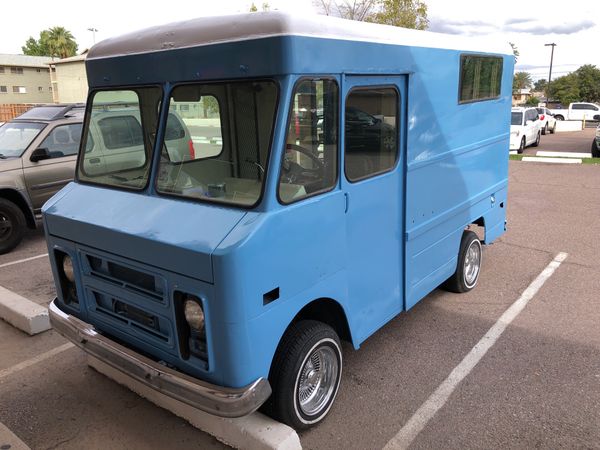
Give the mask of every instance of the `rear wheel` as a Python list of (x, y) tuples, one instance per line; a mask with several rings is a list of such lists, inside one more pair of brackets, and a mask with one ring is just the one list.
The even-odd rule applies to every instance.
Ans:
[(561, 115), (556, 115), (554, 116), (556, 120), (558, 120), (563, 121), (564, 119), (565, 118)]
[(335, 399), (340, 384), (342, 369), (342, 355), (339, 337), (331, 327), (321, 322), (310, 320), (304, 320), (293, 324), (284, 336), (277, 350), (269, 378), (273, 392), (265, 408), (270, 415), (298, 430), (306, 429), (322, 421), (329, 411)]
[(472, 231), (466, 229), (463, 233), (459, 250), (457, 268), (455, 272), (442, 286), (445, 290), (457, 293), (463, 293), (472, 290), (477, 284), (480, 272), (482, 260), (482, 245), (477, 235)]
[(10, 201), (5, 199), (0, 199), (0, 255), (8, 252), (15, 248), (22, 240), (26, 226), (25, 216), (19, 207)]
[(536, 138), (535, 142), (531, 145), (534, 147), (538, 147), (541, 139), (541, 132), (538, 132)]
[(542, 130), (542, 134), (545, 135), (548, 133), (549, 133), (549, 128), (547, 122)]

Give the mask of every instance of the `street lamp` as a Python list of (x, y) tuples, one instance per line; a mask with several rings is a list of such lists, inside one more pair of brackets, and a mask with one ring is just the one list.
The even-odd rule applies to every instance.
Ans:
[(87, 30), (92, 32), (93, 34), (93, 44), (95, 44), (95, 33), (99, 30), (93, 27), (90, 28), (87, 29)]
[(548, 43), (550, 44), (545, 44), (545, 46), (550, 46), (552, 47), (551, 52), (551, 58), (550, 62), (549, 75), (546, 91), (547, 96), (546, 97), (546, 106), (547, 106), (549, 98), (548, 97), (548, 92), (551, 80), (552, 71), (553, 59), (554, 47), (558, 44), (552, 43)]

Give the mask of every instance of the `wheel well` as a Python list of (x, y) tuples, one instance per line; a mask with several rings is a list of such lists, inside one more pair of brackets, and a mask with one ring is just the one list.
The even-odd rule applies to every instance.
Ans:
[(485, 224), (485, 220), (483, 216), (471, 222), (471, 225), (476, 225), (476, 226), (481, 228), (482, 229), (477, 229), (471, 226), (467, 228), (475, 232), (478, 236), (480, 240), (485, 240), (485, 230), (486, 232)]
[(305, 306), (295, 317), (290, 325), (298, 321), (311, 319), (323, 322), (327, 324), (333, 328), (341, 339), (345, 341), (351, 342), (351, 335), (345, 312), (339, 303), (332, 299), (326, 298), (321, 298), (313, 301)]
[(29, 206), (21, 194), (14, 190), (10, 189), (0, 189), (0, 197), (12, 202), (20, 208), (24, 215), (29, 228), (36, 228), (35, 220), (33, 216), (32, 212)]

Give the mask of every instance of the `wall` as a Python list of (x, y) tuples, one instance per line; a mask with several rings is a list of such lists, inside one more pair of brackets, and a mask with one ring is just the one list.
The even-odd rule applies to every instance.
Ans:
[(73, 61), (75, 62), (62, 63), (56, 64), (56, 71), (55, 75), (57, 90), (57, 101), (61, 103), (72, 103), (85, 102), (87, 97), (88, 89), (87, 78), (84, 61)]
[[(4, 68), (4, 73), (0, 73), (0, 86), (5, 86), (7, 92), (0, 92), (0, 104), (42, 103), (52, 103), (52, 98), (49, 68), (42, 68), (22, 67), (24, 73), (20, 74), (11, 73), (11, 67), (7, 66), (0, 66)], [(26, 93), (13, 93), (13, 86), (22, 86), (26, 88)]]

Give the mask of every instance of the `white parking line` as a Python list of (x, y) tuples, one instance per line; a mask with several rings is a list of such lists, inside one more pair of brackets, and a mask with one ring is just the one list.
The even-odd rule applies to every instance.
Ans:
[(544, 157), (551, 157), (574, 158), (591, 158), (591, 153), (582, 153), (570, 152), (548, 151), (537, 151), (535, 156)]
[(0, 371), (0, 380), (43, 361), (72, 348), (76, 346), (69, 342), (37, 356)]
[(1, 264), (0, 267), (1, 268), (13, 265), (18, 264), (37, 259), (48, 256), (48, 253), (44, 253), (46, 254), (42, 254), (35, 256), (7, 263)]
[(569, 254), (561, 252), (557, 255), (520, 296), (503, 314), (484, 336), (473, 348), (427, 400), (421, 406), (395, 436), (385, 445), (384, 450), (406, 449), (434, 416), (445, 404), (450, 396), (458, 385), (473, 369), (503, 333), (507, 327), (519, 314), (565, 259)]

